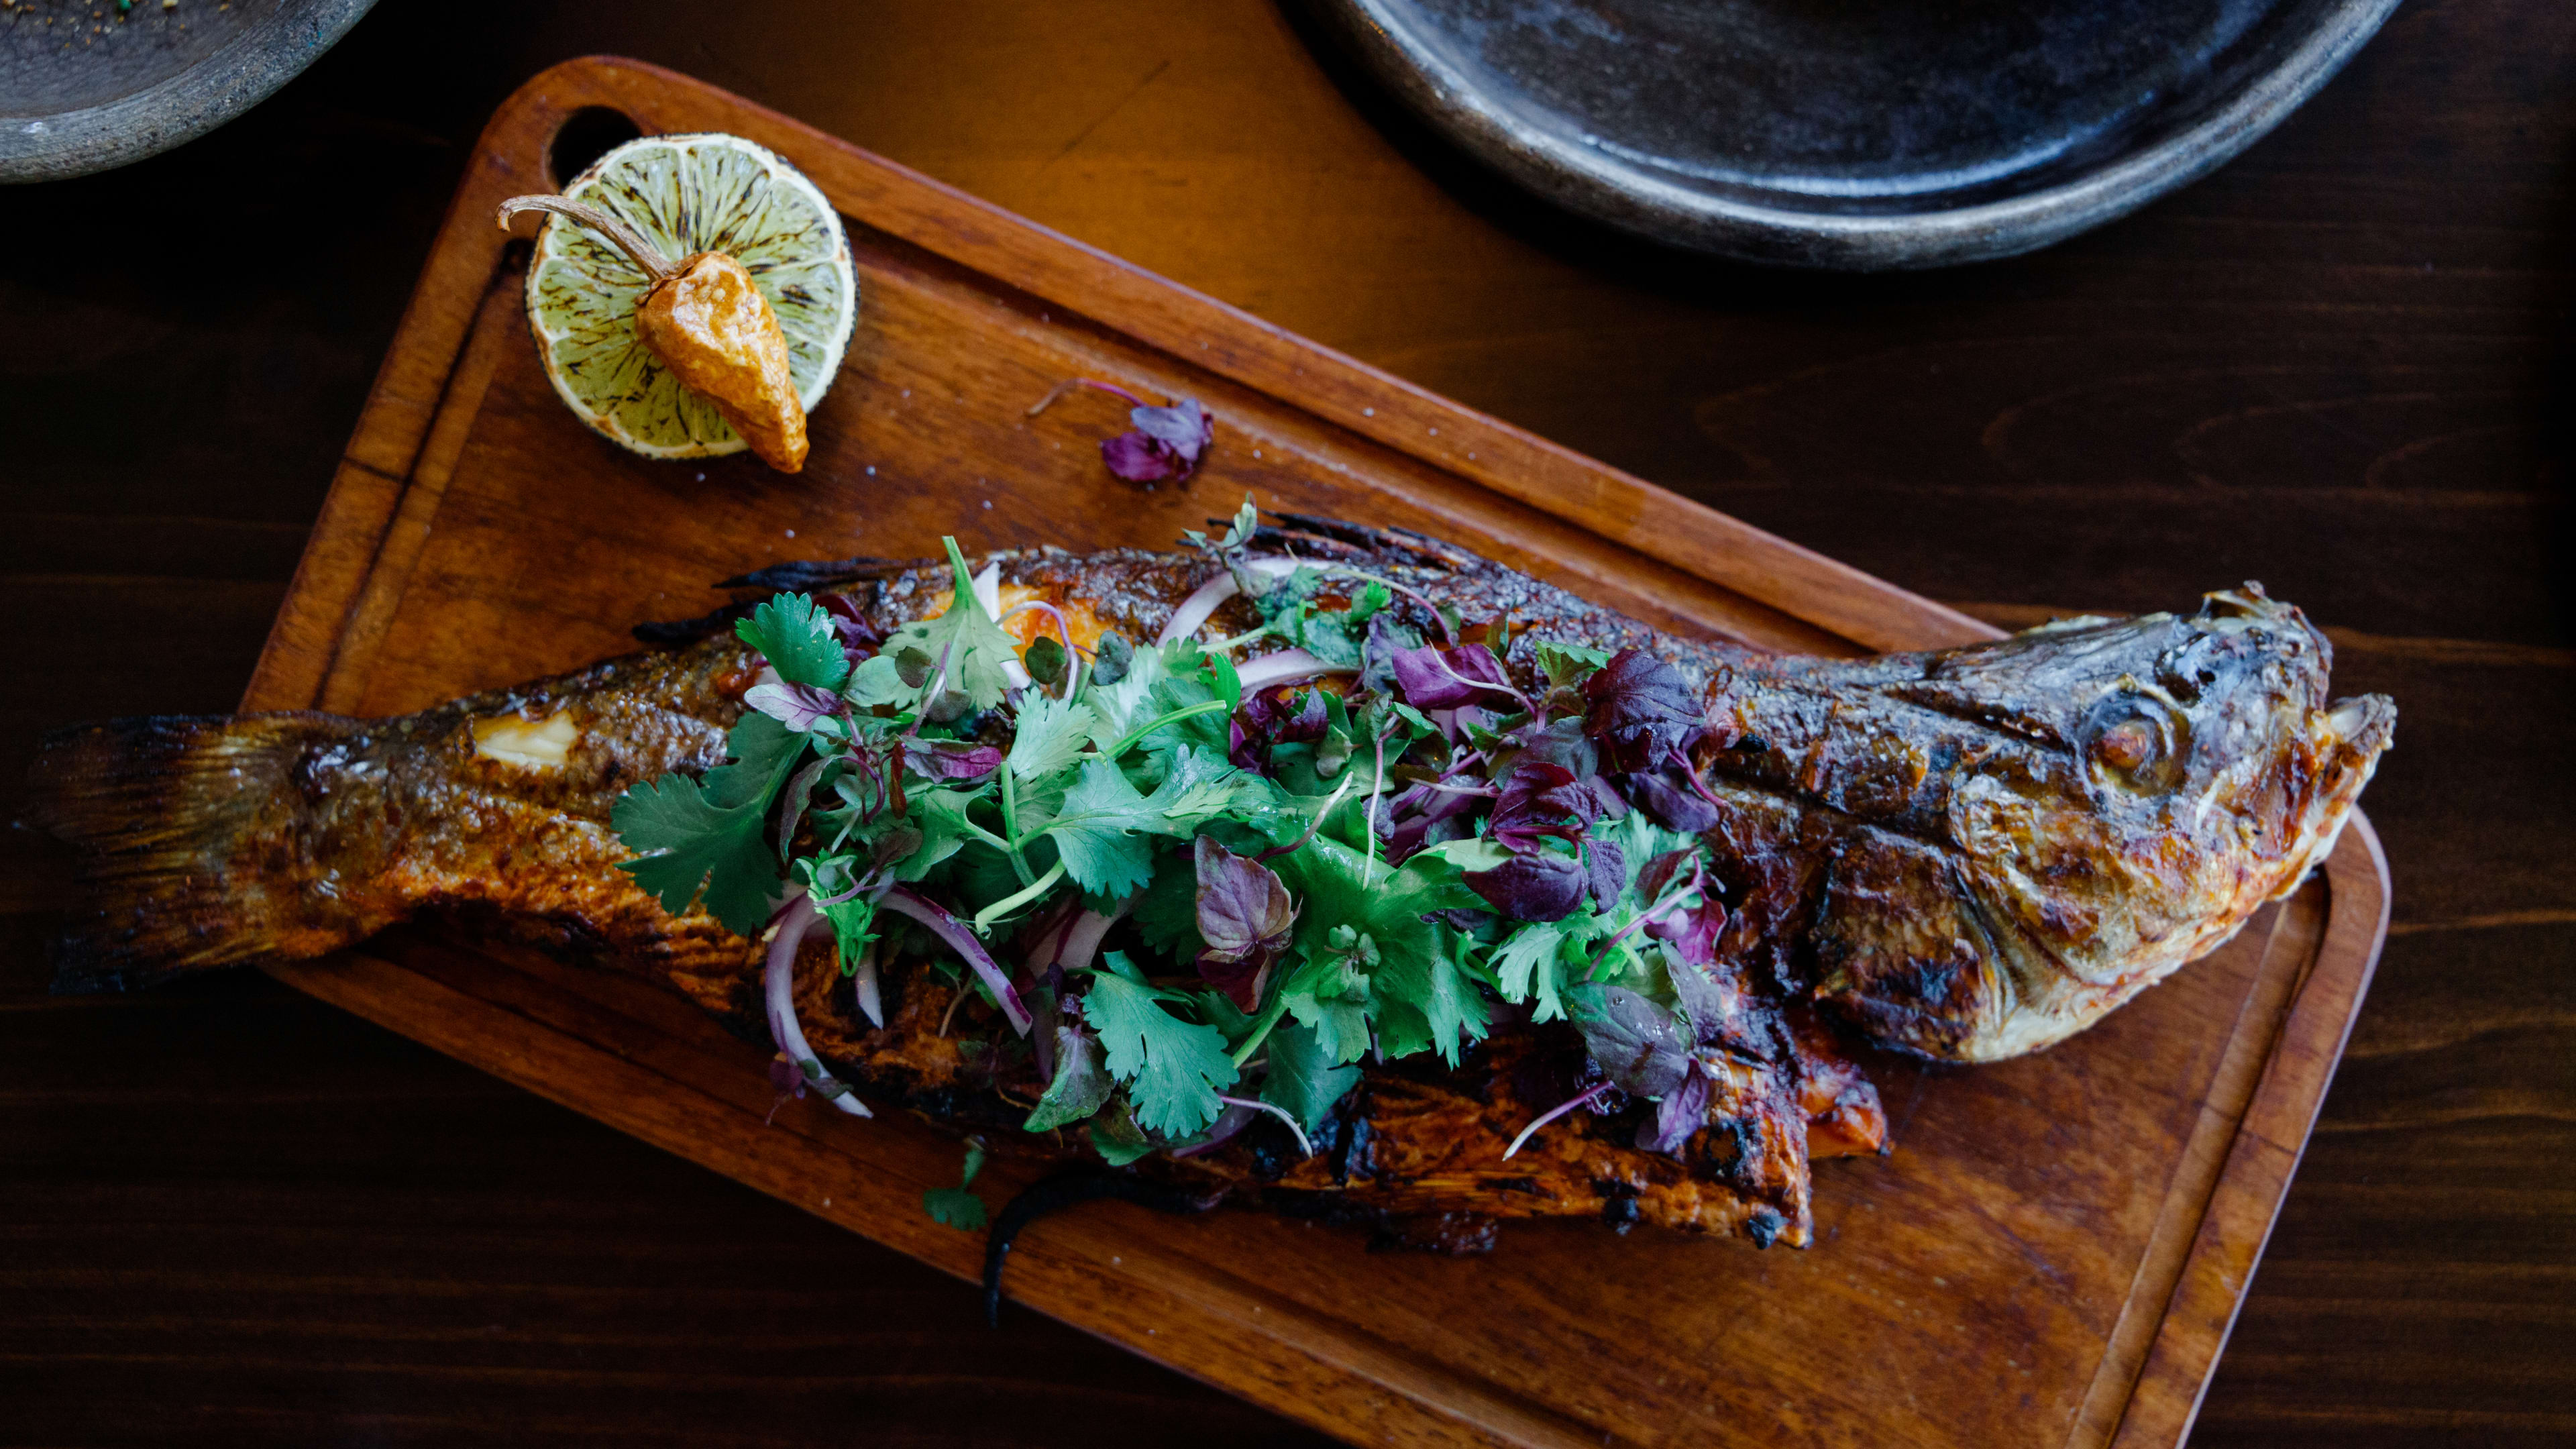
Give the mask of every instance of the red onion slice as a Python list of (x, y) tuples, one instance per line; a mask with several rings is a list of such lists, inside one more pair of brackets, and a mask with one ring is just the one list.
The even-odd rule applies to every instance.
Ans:
[(1170, 1150), (1167, 1155), (1174, 1160), (1182, 1160), (1214, 1150), (1228, 1142), (1246, 1128), (1258, 1114), (1252, 1107), (1238, 1104), (1228, 1106), (1212, 1125), (1207, 1140)]
[(992, 993), (1016, 1033), (1026, 1036), (1034, 1019), (1006, 975), (977, 938), (945, 908), (906, 887), (897, 884), (882, 897), (879, 904), (922, 923), (970, 965)]
[(1302, 649), (1287, 649), (1253, 659), (1238, 667), (1238, 676), (1243, 693), (1248, 696), (1266, 688), (1336, 674), (1355, 674), (1355, 667), (1329, 665)]
[(871, 941), (862, 951), (854, 966), (853, 985), (857, 1004), (873, 1025), (881, 1030), (885, 1025), (877, 958), (877, 942)]
[(873, 1116), (867, 1107), (824, 1069), (803, 1034), (794, 1009), (794, 966), (800, 946), (821, 917), (809, 895), (798, 893), (785, 910), (768, 951), (765, 969), (767, 1013), (775, 1047), (803, 1072), (807, 1063), (814, 1063), (807, 1080), (840, 1110), (859, 1117)]
[[(1157, 647), (1195, 634), (1220, 605), (1241, 591), (1231, 569), (1218, 573), (1182, 601), (1155, 640)], [(1286, 558), (1253, 558), (1240, 561), (1242, 568), (1269, 576), (1283, 577), (1306, 565), (1301, 560)]]
[(1136, 896), (1132, 895), (1120, 903), (1114, 911), (1106, 914), (1086, 910), (1075, 923), (1065, 939), (1059, 960), (1068, 972), (1089, 967), (1105, 935), (1117, 921), (1126, 916), (1136, 900)]

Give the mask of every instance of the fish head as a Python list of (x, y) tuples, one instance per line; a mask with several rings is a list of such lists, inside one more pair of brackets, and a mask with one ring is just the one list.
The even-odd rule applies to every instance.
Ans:
[(2384, 695), (2330, 701), (2331, 643), (2297, 610), (2252, 585), (2208, 595), (2197, 614), (2066, 621), (1986, 645), (1862, 663), (1847, 682), (1880, 707), (1852, 711), (1881, 754), (1895, 741), (1921, 763), (1911, 789), (1834, 800), (1855, 818), (1855, 832), (1829, 868), (1816, 931), (1820, 993), (1892, 1045), (1947, 1058), (1988, 1061), (2053, 1044), (2229, 938), (2267, 901), (2289, 894), (2328, 854), (2394, 731), (2395, 707)]

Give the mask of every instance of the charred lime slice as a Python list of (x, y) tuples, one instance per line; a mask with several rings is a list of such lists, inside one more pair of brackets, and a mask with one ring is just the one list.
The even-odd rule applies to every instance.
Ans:
[[(855, 324), (859, 294), (851, 253), (838, 217), (816, 186), (774, 152), (740, 137), (710, 133), (645, 137), (614, 148), (564, 188), (564, 197), (598, 208), (623, 221), (671, 258), (718, 250), (740, 262), (771, 307), (788, 344), (790, 372), (803, 407), (810, 415), (835, 377)], [(554, 215), (538, 235), (526, 282), (526, 302), (533, 334), (552, 384), (569, 407), (599, 433), (647, 457), (709, 457), (739, 452), (748, 445), (708, 402), (683, 386), (636, 335), (635, 310), (651, 279), (622, 249), (570, 219)]]

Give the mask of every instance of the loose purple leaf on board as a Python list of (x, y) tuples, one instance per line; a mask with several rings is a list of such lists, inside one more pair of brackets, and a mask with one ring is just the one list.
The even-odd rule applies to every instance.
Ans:
[(1167, 407), (1136, 406), (1129, 414), (1135, 429), (1102, 443), (1103, 460), (1114, 474), (1129, 481), (1185, 480), (1195, 473), (1213, 439), (1213, 417), (1194, 399), (1178, 398)]

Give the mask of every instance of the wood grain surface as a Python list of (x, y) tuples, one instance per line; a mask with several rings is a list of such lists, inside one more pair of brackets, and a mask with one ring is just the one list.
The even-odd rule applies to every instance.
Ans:
[[(1991, 634), (1986, 626), (1381, 373), (703, 82), (628, 58), (557, 65), (506, 99), (487, 123), (341, 465), (243, 706), (385, 716), (576, 666), (627, 647), (629, 620), (702, 610), (710, 577), (801, 554), (933, 554), (944, 532), (968, 545), (1161, 546), (1248, 492), (1269, 508), (1401, 525), (1449, 539), (1673, 628), (1821, 652), (1939, 645)], [(1675, 1424), (1714, 1444), (1929, 1445), (2157, 1449), (2179, 1442), (2198, 1404), (2366, 988), (2388, 920), (2385, 862), (2358, 820), (2320, 879), (2115, 1021), (2051, 1052), (1963, 1075), (1885, 1060), (1872, 1068), (1908, 1139), (1893, 1160), (1830, 1170), (1819, 1195), (1820, 1253), (1752, 1256), (1651, 1232), (1625, 1242), (1591, 1224), (1517, 1231), (1493, 1260), (1370, 1259), (1360, 1233), (1237, 1213), (1178, 1228), (1120, 1210), (1058, 1218), (1013, 1250), (1017, 1300), (1354, 1443), (1557, 1446), (1659, 1443)], [(502, 199), (575, 168), (564, 149), (616, 119), (630, 130), (742, 134), (794, 160), (847, 220), (864, 308), (802, 474), (788, 479), (743, 456), (680, 467), (640, 460), (584, 433), (545, 379), (518, 308), (526, 249), (488, 223)], [(271, 969), (300, 989), (966, 1278), (977, 1246), (916, 1212), (919, 1191), (954, 1172), (954, 1140), (905, 1120), (853, 1124), (817, 1102), (777, 1109), (754, 1051), (660, 992), (468, 940), (453, 947), (394, 936), (341, 959)], [(1210, 404), (1219, 440), (1187, 486), (1133, 487), (1107, 473), (1078, 401), (1033, 419), (1028, 406), (1071, 375)], [(1001, 1201), (1037, 1169), (1001, 1163), (981, 1183)]]
[[(1425, 145), (1305, 47), (1296, 17), (1257, 6), (887, 7), (693, 31), (677, 6), (605, 15), (387, 6), (273, 105), (207, 142), (124, 173), (4, 199), (16, 265), (0, 288), (12, 443), (0, 468), (14, 655), (0, 701), (15, 750), (60, 718), (227, 705), (239, 691), (476, 127), (514, 84), (561, 55), (616, 48), (688, 68), (1414, 380), (2003, 624), (2066, 608), (2151, 608), (2253, 572), (2337, 628), (2344, 684), (2398, 694), (2406, 731), (2371, 797), (2398, 879), (2397, 933), (2194, 1442), (2544, 1444), (2570, 1434), (2570, 994), (2564, 619), (2556, 592), (2570, 227), (2570, 20), (2554, 7), (2415, 6), (2341, 83), (2233, 169), (2134, 220), (2047, 256), (1966, 273), (1858, 284), (1735, 271), (1633, 249), (1526, 207)], [(837, 1431), (889, 1442), (1303, 1442), (1297, 1431), (1077, 1335), (1031, 1323), (1002, 1343), (972, 1332), (964, 1293), (895, 1257), (249, 977), (128, 1001), (46, 1001), (36, 950), (61, 866), (12, 833), (0, 1221), (0, 1437), (19, 1442), (577, 1440), (785, 1442)], [(192, 226), (167, 255), (120, 256), (99, 232), (151, 233), (175, 216)]]

